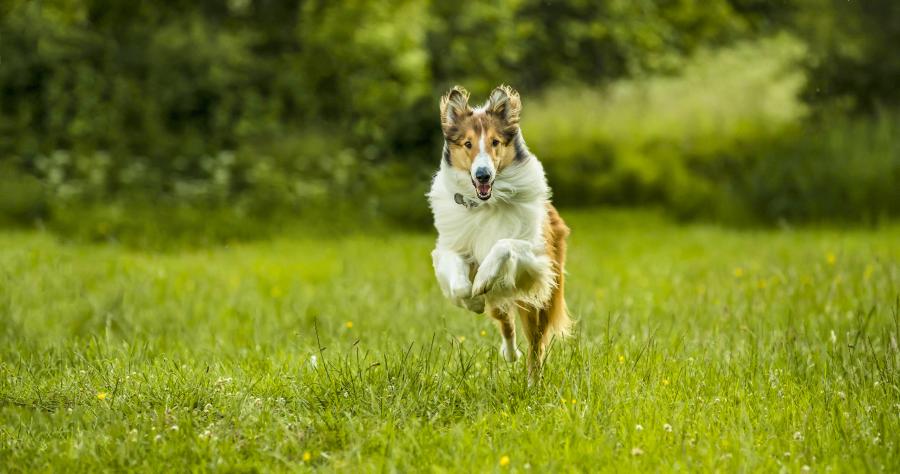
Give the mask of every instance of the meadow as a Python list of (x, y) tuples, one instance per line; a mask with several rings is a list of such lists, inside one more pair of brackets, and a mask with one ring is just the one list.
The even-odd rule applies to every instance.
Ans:
[(433, 278), (430, 257), (433, 234), (372, 232), (325, 239), (307, 231), (264, 240), (150, 251), (112, 243), (85, 243), (38, 231), (3, 231), (0, 243), (0, 471), (299, 471), (564, 472), (577, 471), (898, 472), (900, 463), (900, 225), (890, 223), (861, 229), (819, 228), (732, 229), (708, 224), (678, 224), (653, 211), (564, 211), (572, 230), (567, 284), (570, 307), (577, 324), (574, 337), (552, 344), (541, 387), (527, 388), (523, 361), (509, 365), (498, 357), (499, 336), (487, 318), (462, 311), (443, 299)]

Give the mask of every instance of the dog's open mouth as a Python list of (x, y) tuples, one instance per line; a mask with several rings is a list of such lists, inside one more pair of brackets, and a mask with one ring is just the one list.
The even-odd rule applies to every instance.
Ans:
[(492, 187), (492, 183), (473, 183), (475, 187), (478, 198), (482, 200), (486, 200), (491, 197)]

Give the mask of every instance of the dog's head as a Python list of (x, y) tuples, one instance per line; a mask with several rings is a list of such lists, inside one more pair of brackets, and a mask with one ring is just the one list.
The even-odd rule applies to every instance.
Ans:
[(482, 200), (490, 199), (494, 181), (499, 173), (516, 159), (521, 105), (519, 94), (509, 86), (501, 85), (492, 91), (488, 100), (482, 107), (471, 108), (468, 103), (469, 94), (464, 88), (456, 86), (442, 97), (440, 107), (442, 128), (446, 143), (444, 158), (451, 166), (468, 173), (478, 197)]

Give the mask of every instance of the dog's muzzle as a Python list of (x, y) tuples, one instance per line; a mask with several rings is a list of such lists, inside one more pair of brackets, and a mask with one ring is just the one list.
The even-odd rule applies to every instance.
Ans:
[(479, 167), (475, 172), (475, 176), (472, 182), (476, 190), (478, 198), (482, 200), (488, 200), (491, 196), (493, 179), (493, 175), (488, 167)]

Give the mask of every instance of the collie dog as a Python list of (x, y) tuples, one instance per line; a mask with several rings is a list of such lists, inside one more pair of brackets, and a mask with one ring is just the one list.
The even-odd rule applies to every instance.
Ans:
[(477, 313), (487, 313), (497, 321), (503, 340), (499, 351), (506, 360), (515, 362), (522, 354), (517, 348), (514, 316), (517, 312), (530, 346), (527, 361), (529, 383), (539, 382), (546, 348), (552, 336), (567, 336), (571, 325), (564, 297), (564, 264), (569, 230), (550, 201), (550, 192), (541, 162), (527, 148), (519, 126), (521, 103), (518, 92), (506, 86), (496, 87), (482, 106), (470, 108), (468, 91), (457, 85), (440, 100), (441, 125), (445, 140), (441, 162), (428, 195), (438, 236), (432, 259), (438, 283), (444, 295), (456, 305)]

